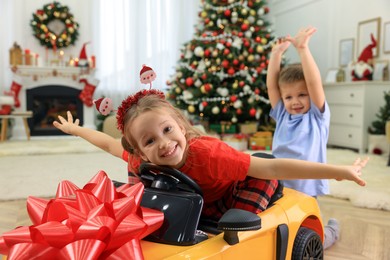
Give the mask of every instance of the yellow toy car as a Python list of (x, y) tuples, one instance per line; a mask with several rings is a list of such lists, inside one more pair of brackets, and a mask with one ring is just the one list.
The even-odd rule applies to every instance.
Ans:
[(174, 169), (148, 164), (142, 164), (140, 172), (146, 186), (141, 204), (142, 206), (161, 210), (164, 214), (164, 222), (161, 228), (140, 242), (145, 259), (249, 259), (323, 259), (323, 240), (324, 234), (322, 221), (319, 208), (316, 199), (288, 188), (283, 189), (282, 196), (272, 203), (268, 209), (257, 215), (240, 209), (232, 209), (225, 213), (218, 223), (200, 218), (200, 213), (203, 205), (202, 192), (198, 185), (189, 177)]

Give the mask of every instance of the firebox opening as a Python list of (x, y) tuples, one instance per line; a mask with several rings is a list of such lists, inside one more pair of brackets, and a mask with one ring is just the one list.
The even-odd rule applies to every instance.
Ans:
[(83, 104), (79, 98), (80, 90), (71, 87), (54, 85), (49, 85), (26, 90), (27, 104), (27, 110), (33, 111), (33, 117), (28, 120), (28, 122), (32, 136), (59, 135), (67, 135), (53, 126), (53, 121), (58, 120), (58, 116), (60, 115), (67, 119), (66, 112), (69, 111), (72, 113), (74, 119), (78, 118), (80, 121), (80, 125), (83, 125)]

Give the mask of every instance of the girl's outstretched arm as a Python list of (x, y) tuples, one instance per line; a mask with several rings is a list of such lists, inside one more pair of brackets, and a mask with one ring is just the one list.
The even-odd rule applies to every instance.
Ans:
[(276, 179), (280, 180), (299, 179), (325, 179), (348, 180), (353, 181), (362, 186), (365, 186), (366, 182), (361, 178), (362, 170), (366, 165), (369, 159), (367, 158), (363, 160), (358, 159), (351, 165), (335, 165), (311, 162), (301, 160), (289, 159), (267, 159), (255, 157), (251, 157), (251, 161), (248, 172), (248, 176), (249, 176), (261, 179)]
[(123, 148), (121, 144), (120, 140), (114, 138), (102, 132), (87, 128), (79, 126), (79, 119), (73, 120), (72, 114), (67, 110), (67, 119), (61, 116), (58, 116), (59, 121), (54, 121), (53, 124), (54, 126), (65, 133), (72, 135), (81, 137), (90, 143), (113, 155), (117, 157), (122, 158)]

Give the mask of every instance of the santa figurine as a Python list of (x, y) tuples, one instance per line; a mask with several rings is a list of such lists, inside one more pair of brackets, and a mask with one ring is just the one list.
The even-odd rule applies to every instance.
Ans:
[(371, 44), (367, 45), (363, 50), (358, 59), (357, 63), (353, 65), (352, 70), (352, 80), (355, 81), (372, 80), (374, 68), (373, 67), (373, 48), (375, 48), (377, 44), (376, 40), (373, 35), (372, 33), (371, 36)]
[(97, 111), (101, 114), (105, 116), (109, 115), (113, 110), (113, 106), (112, 101), (110, 98), (100, 98), (98, 99), (93, 101), (94, 105), (95, 104)]
[(144, 84), (150, 84), (150, 90), (152, 87), (152, 80), (153, 82), (156, 78), (156, 74), (153, 70), (153, 69), (145, 65), (144, 64), (140, 72), (140, 82)]
[(87, 43), (84, 43), (79, 55), (78, 66), (78, 67), (87, 68), (89, 67), (89, 64), (86, 52), (86, 45), (90, 42), (85, 42)]

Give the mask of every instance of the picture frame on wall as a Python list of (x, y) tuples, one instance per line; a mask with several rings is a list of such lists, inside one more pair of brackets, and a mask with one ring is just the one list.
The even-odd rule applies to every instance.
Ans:
[(383, 52), (386, 53), (390, 53), (390, 21), (385, 23), (384, 24), (384, 31), (383, 36), (384, 34), (383, 47)]
[(358, 24), (357, 46), (357, 57), (359, 57), (364, 48), (368, 46), (370, 44), (372, 44), (371, 35), (372, 34), (375, 39), (377, 43), (376, 47), (372, 49), (373, 53), (373, 58), (375, 58), (379, 56), (380, 44), (380, 31), (381, 19), (382, 18), (379, 17), (363, 21)]
[(339, 53), (340, 57), (339, 58), (339, 63), (340, 67), (346, 67), (354, 58), (354, 41), (356, 41), (352, 38), (348, 39), (344, 39), (340, 40)]

